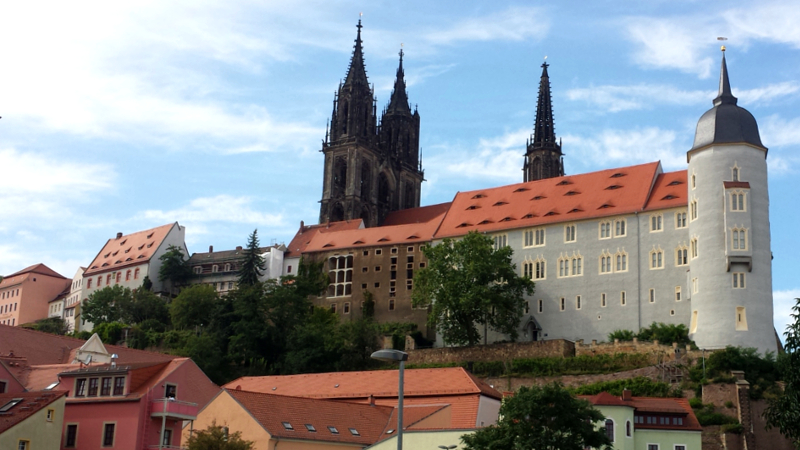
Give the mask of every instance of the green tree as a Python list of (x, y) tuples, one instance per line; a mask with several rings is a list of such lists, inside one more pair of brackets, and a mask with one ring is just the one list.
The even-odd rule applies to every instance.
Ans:
[(220, 301), (218, 293), (213, 286), (205, 284), (195, 284), (182, 289), (180, 293), (170, 304), (170, 313), (173, 326), (178, 329), (187, 329), (199, 326), (208, 326), (216, 314)]
[(238, 282), (239, 286), (252, 286), (259, 283), (259, 278), (264, 272), (266, 268), (265, 263), (262, 257), (256, 228), (249, 237), (247, 247), (244, 252), (242, 263), (238, 275)]
[(61, 317), (49, 317), (44, 319), (40, 319), (32, 323), (19, 325), (22, 327), (31, 329), (42, 332), (59, 335), (66, 335), (69, 331), (69, 326)]
[(468, 434), (461, 437), (466, 450), (506, 450), (510, 449), (543, 450), (582, 450), (589, 447), (611, 449), (611, 443), (606, 435), (604, 427), (596, 428), (595, 424), (603, 420), (604, 416), (587, 401), (578, 399), (570, 394), (561, 384), (554, 383), (545, 386), (522, 387), (514, 396), (506, 399), (500, 409), (500, 419), (497, 424), (477, 430), (474, 434)]
[(795, 320), (788, 325), (784, 334), (785, 338), (785, 357), (781, 358), (783, 378), (785, 385), (783, 394), (769, 401), (769, 405), (764, 414), (768, 428), (778, 428), (782, 434), (793, 442), (796, 448), (800, 449), (800, 299), (796, 299), (796, 304), (792, 308), (794, 312), (790, 316)]
[(161, 264), (158, 276), (159, 281), (169, 283), (169, 291), (171, 295), (175, 288), (185, 285), (194, 275), (183, 252), (179, 247), (173, 245), (169, 245), (166, 252), (159, 257)]
[(313, 313), (304, 324), (293, 331), (289, 338), (288, 347), (284, 362), (285, 373), (316, 373), (336, 370), (344, 349), (344, 344), (340, 330), (339, 319), (336, 314), (325, 308), (315, 308)]
[(116, 284), (113, 286), (107, 286), (90, 294), (88, 298), (83, 304), (81, 308), (82, 319), (95, 325), (108, 322), (122, 321), (122, 316), (120, 310), (119, 305), (131, 301), (131, 290), (120, 285)]
[(167, 326), (170, 322), (169, 308), (164, 298), (160, 297), (149, 290), (141, 289), (131, 290), (129, 295), (123, 297), (118, 305), (119, 313), (123, 322), (129, 324), (139, 324), (148, 321), (156, 321)]
[(248, 441), (241, 438), (241, 432), (230, 432), (227, 426), (218, 426), (214, 420), (211, 425), (204, 430), (200, 430), (194, 431), (192, 435), (186, 442), (188, 450), (252, 450), (254, 445), (254, 441)]
[(428, 260), (428, 266), (417, 273), (412, 299), (416, 307), (430, 307), (429, 323), (437, 329), (446, 343), (458, 345), (476, 345), (482, 336), (477, 326), (481, 325), (509, 336), (512, 340), (516, 340), (525, 302), (523, 294), (533, 295), (534, 284), (530, 279), (519, 276), (511, 259), (513, 251), (508, 245), (495, 250), (491, 238), (475, 232), (471, 232), (462, 239), (455, 241), (446, 238), (438, 246), (423, 246), (423, 252)]

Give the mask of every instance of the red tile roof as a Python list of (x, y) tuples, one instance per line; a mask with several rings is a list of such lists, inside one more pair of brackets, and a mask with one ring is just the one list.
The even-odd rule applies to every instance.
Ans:
[(331, 233), (344, 230), (353, 230), (363, 228), (363, 222), (360, 218), (356, 220), (345, 221), (306, 226), (301, 223), (301, 226), (297, 233), (288, 246), (285, 256), (300, 256), (305, 250), (313, 238), (319, 234)]
[(635, 429), (677, 429), (693, 431), (699, 431), (702, 429), (687, 399), (683, 398), (632, 397), (630, 401), (625, 401), (620, 398), (605, 392), (592, 396), (578, 396), (589, 401), (594, 405), (603, 406), (625, 406), (633, 408), (638, 413), (651, 413), (671, 415), (680, 415), (684, 417), (685, 422), (683, 426), (673, 425), (643, 424), (635, 424)]
[[(451, 412), (451, 419), (448, 429), (457, 429), (474, 428), (477, 426), (478, 412), (480, 404), (481, 396), (472, 392), (471, 394), (413, 397), (404, 396), (404, 407), (409, 406), (440, 404), (444, 404), (449, 405)], [(397, 397), (392, 398), (380, 398), (375, 400), (375, 405), (380, 405), (397, 407)], [(367, 403), (369, 399), (356, 399), (360, 403)], [(404, 423), (408, 423), (406, 421), (404, 416)], [(354, 399), (345, 399), (351, 401)], [(396, 425), (396, 417), (394, 422)]]
[[(77, 351), (86, 341), (74, 338), (35, 331), (24, 328), (0, 325), (0, 354), (7, 355), (12, 351), (15, 356), (26, 357), (29, 365), (56, 364), (71, 363), (74, 359)], [(151, 361), (165, 361), (177, 358), (176, 356), (134, 349), (113, 345), (104, 345), (109, 353), (115, 353), (119, 355), (118, 364), (126, 364)]]
[(670, 208), (684, 206), (688, 206), (687, 193), (687, 170), (659, 174), (654, 184), (650, 197), (644, 210), (653, 210)]
[[(258, 421), (271, 436), (283, 439), (293, 439), (370, 445), (378, 440), (387, 424), (392, 408), (388, 407), (286, 396), (229, 389), (224, 391), (229, 394)], [(290, 423), (293, 430), (288, 430), (284, 427), (283, 422)], [(338, 431), (338, 435), (330, 431), (329, 426), (335, 427)], [(306, 424), (312, 425), (316, 431), (307, 430)], [(350, 428), (356, 429), (358, 436), (351, 433)]]
[(570, 176), (566, 176), (479, 190), (457, 193), (435, 237), (440, 238), (459, 236), (474, 230), (487, 232), (631, 213), (642, 210), (647, 202), (654, 180), (661, 170), (659, 161), (645, 164)]
[(72, 281), (59, 274), (43, 264), (36, 264), (4, 277), (0, 283), (0, 288), (19, 284), (31, 277), (37, 275), (42, 275), (66, 280), (70, 282)]
[(179, 226), (176, 222), (151, 229), (137, 232), (117, 238), (109, 239), (102, 249), (94, 259), (84, 273), (84, 277), (113, 270), (132, 265), (144, 263), (150, 260), (172, 228)]
[(5, 412), (0, 412), (0, 434), (22, 422), (26, 419), (67, 394), (67, 391), (35, 391), (37, 392), (10, 393), (0, 394), (0, 408), (17, 398), (23, 400)]
[[(419, 422), (451, 406), (447, 404), (431, 405), (404, 405), (403, 412), (403, 429), (406, 430), (413, 427)], [(391, 415), (380, 437), (381, 440), (395, 436), (397, 427), (397, 407), (392, 409)], [(448, 428), (439, 428), (442, 429), (450, 429)]]
[[(376, 398), (396, 398), (398, 394), (398, 370), (379, 370), (375, 371), (345, 372), (276, 376), (243, 377), (228, 383), (223, 387), (234, 389), (240, 386), (242, 390), (312, 398), (368, 398), (371, 394)], [(450, 395), (481, 394), (500, 400), (503, 396), (497, 391), (473, 377), (463, 368), (410, 369), (405, 370), (404, 397), (441, 397)]]
[(450, 202), (401, 210), (389, 213), (381, 226), (390, 226), (407, 224), (428, 222), (436, 218), (440, 215), (447, 212), (451, 204)]

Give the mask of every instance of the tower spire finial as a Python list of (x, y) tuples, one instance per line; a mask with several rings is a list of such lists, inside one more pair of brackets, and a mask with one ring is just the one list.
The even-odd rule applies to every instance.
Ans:
[[(722, 56), (720, 76), (718, 96), (713, 101), (713, 105), (730, 104), (736, 105), (738, 100), (732, 95), (725, 56), (726, 49), (724, 45), (721, 48)], [(724, 40), (727, 38), (718, 38), (718, 40)]]
[(345, 85), (361, 84), (368, 86), (369, 84), (367, 78), (363, 54), (361, 34), (362, 25), (361, 22), (361, 14), (360, 12), (357, 26), (357, 35), (351, 60), (347, 75), (345, 78)]
[(411, 113), (406, 90), (406, 84), (404, 79), (403, 58), (404, 56), (403, 45), (401, 42), (401, 48), (398, 54), (399, 56), (399, 63), (396, 75), (396, 78), (387, 109), (388, 112), (398, 112), (405, 113), (410, 115)]

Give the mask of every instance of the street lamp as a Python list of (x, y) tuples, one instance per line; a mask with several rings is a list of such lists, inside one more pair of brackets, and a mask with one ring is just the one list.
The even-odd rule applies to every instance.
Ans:
[(383, 361), (395, 362), (399, 362), (399, 378), (398, 401), (398, 414), (397, 437), (397, 450), (402, 450), (403, 424), (403, 400), (404, 378), (404, 365), (408, 358), (408, 354), (402, 351), (393, 349), (381, 349), (371, 354), (371, 358)]
[(439, 445), (438, 447), (439, 449), (448, 450), (452, 450), (456, 448), (458, 446), (456, 445), (445, 446), (443, 445)]

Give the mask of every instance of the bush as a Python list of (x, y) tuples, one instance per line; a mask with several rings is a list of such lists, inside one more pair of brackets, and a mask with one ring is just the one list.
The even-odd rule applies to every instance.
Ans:
[(689, 339), (688, 335), (689, 329), (683, 324), (666, 324), (653, 322), (649, 327), (641, 329), (637, 335), (637, 339), (644, 341), (653, 341), (657, 340), (661, 343), (668, 344), (675, 342), (681, 345), (691, 344), (694, 342)]
[(744, 431), (743, 427), (740, 423), (736, 423), (734, 424), (728, 424), (722, 425), (720, 431), (723, 433), (729, 432), (731, 433), (740, 434)]
[(732, 408), (734, 407), (734, 403), (731, 401), (726, 401), (724, 405), (728, 408)]
[(689, 405), (694, 409), (699, 409), (703, 408), (702, 400), (698, 397), (694, 397), (694, 398), (689, 399)]
[(98, 334), (103, 343), (110, 344), (116, 344), (122, 340), (123, 331), (127, 326), (119, 322), (107, 322), (105, 323), (101, 323), (95, 326), (93, 331)]
[(673, 397), (678, 398), (682, 397), (682, 392), (678, 389), (673, 389), (668, 383), (657, 382), (645, 377), (636, 377), (630, 379), (599, 382), (578, 387), (570, 390), (577, 395), (595, 395), (601, 392), (606, 392), (616, 396), (621, 396), (624, 389), (630, 389), (633, 396), (652, 397)]
[(632, 341), (636, 335), (633, 331), (629, 330), (616, 330), (611, 333), (609, 333), (608, 338), (609, 342), (614, 342), (616, 338), (622, 341)]
[[(723, 350), (715, 351), (706, 357), (706, 378), (716, 383), (734, 383), (736, 378), (730, 375), (730, 370), (743, 370), (745, 378), (750, 384), (750, 398), (755, 399), (764, 398), (765, 393), (771, 394), (778, 391), (776, 381), (781, 379), (781, 364), (776, 361), (772, 353), (767, 353), (764, 357), (760, 356), (755, 348), (728, 347)], [(690, 377), (692, 381), (702, 382), (703, 374), (702, 364), (698, 364), (690, 369)]]
[(705, 404), (702, 409), (696, 410), (695, 414), (701, 426), (735, 424), (739, 423), (737, 419), (733, 417), (721, 413), (715, 412), (713, 404)]
[(649, 366), (651, 363), (648, 355), (640, 354), (618, 353), (612, 355), (584, 355), (568, 358), (555, 357), (516, 359), (512, 361), (512, 369), (514, 373), (530, 376), (552, 376), (570, 374), (593, 374), (610, 373)]

